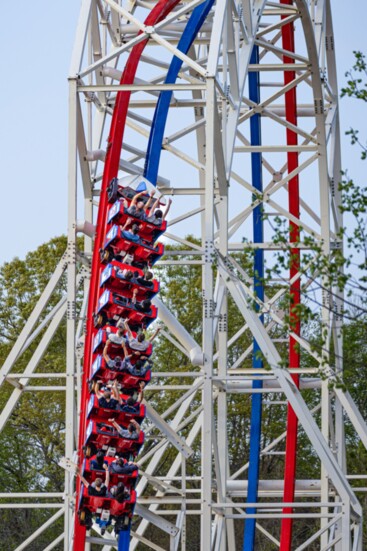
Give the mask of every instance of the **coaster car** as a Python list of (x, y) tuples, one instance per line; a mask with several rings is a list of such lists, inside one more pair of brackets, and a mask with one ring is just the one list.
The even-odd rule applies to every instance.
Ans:
[[(121, 481), (125, 487), (131, 488), (135, 488), (136, 483), (139, 476), (138, 468), (131, 473), (125, 474), (110, 472), (110, 486), (116, 485)], [(88, 459), (88, 458), (84, 460), (83, 469), (83, 476), (90, 484), (94, 482), (97, 478), (105, 478), (106, 471), (103, 469), (96, 469), (91, 467), (92, 458)], [(114, 461), (114, 457), (110, 457), (106, 456), (103, 460), (110, 465)]]
[(132, 513), (130, 511), (129, 513), (113, 517), (110, 514), (110, 510), (101, 510), (100, 513), (93, 515), (91, 511), (87, 507), (83, 507), (77, 511), (79, 522), (82, 526), (86, 526), (87, 530), (91, 529), (93, 525), (93, 517), (95, 517), (95, 522), (99, 525), (101, 536), (105, 533), (107, 526), (111, 525), (112, 521), (114, 519), (114, 530), (117, 537), (121, 531), (127, 531), (131, 524)]
[[(132, 419), (136, 420), (140, 424), (144, 420), (146, 413), (146, 409), (143, 404), (139, 404), (136, 409), (136, 413), (123, 411), (119, 409), (114, 409), (104, 408), (99, 406), (97, 395), (91, 395), (87, 409), (87, 419), (94, 420), (98, 422), (103, 422), (112, 417), (114, 417), (118, 424), (123, 427), (127, 427)], [(130, 397), (126, 395), (122, 395), (123, 400)]]
[[(151, 280), (151, 285), (138, 283), (137, 278), (143, 278), (144, 275), (142, 270), (123, 263), (113, 261), (108, 264), (101, 274), (100, 282), (100, 286), (111, 291), (115, 291), (121, 293), (128, 298), (132, 297), (134, 289), (139, 290), (136, 297), (138, 302), (139, 301), (152, 298), (159, 292), (159, 282), (156, 280)], [(123, 277), (124, 270), (130, 270), (137, 273), (138, 275), (130, 280)]]
[[(136, 223), (140, 223), (139, 236), (147, 242), (153, 242), (167, 230), (167, 223), (164, 219), (160, 225), (155, 225), (150, 222), (142, 220), (127, 212), (124, 206), (123, 201), (117, 200), (110, 208), (108, 212), (107, 219), (107, 223), (124, 225), (128, 217), (132, 220), (131, 224)], [(144, 195), (140, 199), (145, 200)]]
[[(94, 337), (93, 342), (93, 352), (102, 352), (108, 340), (108, 335), (111, 333), (116, 333), (118, 328), (111, 326), (107, 327), (111, 330), (108, 332), (103, 329), (99, 330)], [(116, 355), (123, 356), (123, 349), (121, 345), (109, 341), (108, 352), (109, 350), (109, 355)]]
[(137, 243), (126, 238), (118, 225), (113, 225), (106, 235), (106, 239), (104, 245), (104, 251), (110, 251), (110, 255), (104, 255), (102, 259), (106, 262), (111, 261), (113, 256), (119, 255), (122, 251), (127, 254), (130, 254), (134, 256), (134, 262), (144, 265), (147, 264), (151, 266), (164, 254), (164, 247), (162, 243), (158, 243), (155, 247), (151, 244), (141, 239)]
[(80, 514), (81, 511), (89, 511), (90, 514), (100, 515), (103, 520), (108, 521), (108, 517), (117, 517), (128, 514), (129, 516), (133, 514), (134, 506), (136, 502), (136, 491), (131, 488), (129, 499), (119, 502), (112, 497), (108, 497), (90, 496), (88, 493), (88, 489), (86, 486), (82, 485), (81, 497), (79, 505), (79, 517), (81, 524), (83, 523), (83, 515)]
[(107, 424), (94, 421), (90, 421), (87, 427), (86, 436), (84, 444), (84, 453), (86, 457), (90, 457), (95, 454), (100, 449), (104, 450), (106, 455), (111, 455), (136, 456), (144, 442), (144, 432), (140, 431), (138, 438), (134, 439), (122, 438), (114, 428)]
[[(93, 353), (101, 353), (105, 346), (108, 339), (108, 333), (105, 329), (100, 329), (95, 336), (93, 340)], [(152, 354), (153, 348), (152, 342), (149, 345), (145, 351), (138, 351), (130, 347), (128, 340), (126, 340), (126, 347), (129, 354), (144, 355), (148, 357)], [(114, 343), (110, 342), (108, 349), (108, 354), (113, 356), (116, 355), (123, 355), (123, 350), (121, 346)], [(113, 326), (107, 326), (112, 334), (117, 332), (117, 328)], [(137, 334), (133, 332), (134, 338)]]
[(157, 318), (157, 308), (152, 304), (148, 312), (144, 312), (137, 310), (131, 300), (120, 294), (106, 290), (99, 296), (97, 311), (97, 315), (101, 315), (104, 314), (104, 319), (112, 319), (115, 317), (127, 318), (129, 322), (129, 326), (133, 329), (138, 328), (142, 326), (147, 327)]
[(124, 388), (128, 389), (139, 388), (139, 383), (143, 381), (147, 385), (151, 379), (151, 369), (148, 369), (144, 376), (139, 376), (133, 375), (128, 372), (108, 367), (102, 355), (98, 355), (93, 362), (92, 367), (91, 375), (90, 379), (96, 380), (97, 379), (106, 382), (117, 379), (122, 386)]
[[(140, 175), (130, 175), (119, 179), (115, 177), (110, 182), (107, 188), (107, 195), (109, 204), (115, 203), (118, 198), (123, 198), (131, 201), (136, 194), (142, 191), (146, 191), (146, 195), (142, 195), (142, 199), (145, 203), (147, 202), (151, 191), (155, 191), (155, 198), (159, 198), (160, 205), (166, 205), (166, 198), (159, 191), (155, 185), (146, 178)], [(164, 182), (168, 187), (170, 186), (169, 182)]]
[(121, 383), (124, 389), (128, 390), (133, 389), (138, 389), (139, 387), (140, 382), (144, 382), (145, 386), (150, 382), (151, 378), (151, 369), (149, 369), (143, 377), (139, 377), (131, 374), (127, 372), (124, 373), (124, 377), (122, 382)]

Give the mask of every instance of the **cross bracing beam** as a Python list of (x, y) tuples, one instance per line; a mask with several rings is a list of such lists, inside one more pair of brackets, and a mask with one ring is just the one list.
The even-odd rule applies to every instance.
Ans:
[(31, 333), (34, 326), (37, 322), (44, 308), (47, 304), (52, 294), (59, 283), (60, 279), (64, 272), (66, 267), (66, 258), (62, 258), (50, 280), (41, 295), (32, 313), (28, 319), (18, 338), (9, 355), (3, 365), (0, 371), (0, 384), (2, 384), (7, 375), (10, 371), (21, 353), (24, 349), (24, 346)]
[[(330, 368), (327, 369), (329, 370), (328, 377), (329, 381), (334, 382), (335, 386), (334, 391), (340, 401), (358, 433), (358, 434), (367, 449), (367, 425), (357, 408), (349, 392), (346, 392), (337, 385), (337, 381), (335, 376), (332, 372)], [(262, 304), (265, 309), (274, 319), (279, 325), (284, 325), (284, 321), (275, 314), (269, 307), (271, 302), (274, 303), (279, 296), (283, 292), (281, 291), (271, 299), (273, 300)], [(317, 352), (311, 350), (310, 344), (295, 334), (291, 333), (298, 341), (300, 345), (305, 346), (310, 354), (312, 354), (319, 363), (322, 364), (322, 359)], [(259, 299), (255, 297), (251, 291), (241, 281), (241, 286), (251, 299), (259, 302)], [(299, 277), (296, 273), (293, 279)], [(240, 271), (242, 269), (238, 267)]]
[(342, 471), (332, 455), (306, 405), (289, 375), (280, 368), (281, 362), (280, 356), (256, 315), (251, 308), (248, 303), (247, 295), (241, 281), (227, 271), (226, 266), (222, 259), (219, 259), (219, 270), (233, 298), (252, 331), (255, 334), (264, 355), (271, 367), (283, 390), (302, 424), (307, 435), (311, 441), (327, 469), (332, 480), (341, 497), (349, 503), (357, 516), (361, 516), (361, 508), (355, 495), (344, 478)]
[[(188, 445), (192, 445), (193, 442), (197, 436), (201, 428), (202, 422), (202, 412), (190, 431), (186, 441)], [(175, 460), (169, 470), (167, 474), (167, 478), (169, 478), (176, 474), (180, 466), (181, 459), (178, 454)], [(148, 524), (144, 519), (140, 524), (136, 531), (137, 535), (143, 535), (148, 526)], [(138, 540), (133, 538), (131, 545), (131, 551), (135, 550)], [(138, 490), (142, 491), (142, 484), (146, 485), (143, 479), (138, 483)], [(152, 461), (149, 466), (149, 470), (154, 472), (155, 466)], [(150, 506), (150, 510), (156, 511), (157, 505), (154, 504)], [(153, 458), (156, 459), (156, 457)]]
[(17, 547), (15, 551), (22, 551), (28, 547), (34, 540), (48, 528), (57, 520), (61, 517), (64, 512), (62, 508), (58, 512), (53, 515), (39, 528), (28, 538), (19, 546)]
[(135, 512), (140, 516), (156, 526), (167, 533), (171, 536), (176, 536), (180, 530), (176, 526), (166, 520), (161, 518), (160, 516), (155, 514), (151, 511), (138, 503), (136, 506)]
[(167, 424), (157, 412), (146, 402), (147, 416), (153, 423), (166, 437), (169, 442), (175, 446), (177, 450), (181, 452), (186, 458), (190, 457), (193, 453), (193, 450), (179, 437), (175, 431), (170, 428), (169, 424)]
[[(2, 410), (0, 414), (0, 432), (2, 431), (11, 414), (14, 410), (23, 392), (29, 390), (29, 385), (30, 375), (34, 375), (34, 372), (50, 344), (55, 333), (66, 314), (67, 307), (65, 295), (60, 301), (58, 305), (52, 311), (53, 316), (41, 340), (27, 366), (24, 372), (19, 376), (19, 380), (14, 380), (16, 386)], [(82, 283), (84, 276), (79, 276), (77, 283), (78, 285)], [(5, 379), (12, 383), (13, 379)], [(24, 352), (25, 347), (22, 348), (21, 352)], [(38, 306), (34, 309), (38, 312)], [(39, 390), (42, 388), (34, 387)]]

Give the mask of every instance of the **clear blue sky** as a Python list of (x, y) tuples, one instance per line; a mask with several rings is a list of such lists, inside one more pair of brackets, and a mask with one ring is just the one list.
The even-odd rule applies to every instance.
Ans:
[[(64, 0), (60, 3), (43, 0), (29, 2), (8, 2), (0, 39), (1, 52), (0, 65), (2, 78), (0, 110), (1, 120), (0, 134), (2, 169), (2, 195), (0, 205), (0, 228), (1, 236), (0, 263), (11, 260), (15, 256), (21, 257), (52, 237), (66, 232), (67, 216), (67, 140), (68, 94), (67, 77), (80, 5), (79, 0)], [(361, 50), (367, 53), (366, 20), (366, 0), (331, 0), (334, 12), (334, 30), (339, 76), (339, 87), (343, 84), (345, 71), (353, 64), (353, 50)], [(361, 106), (345, 98), (341, 102), (342, 132), (354, 125), (367, 137), (367, 112), (361, 114)], [(349, 146), (349, 140), (343, 137), (343, 166), (348, 167), (352, 175), (362, 184), (366, 165), (360, 162), (358, 152)]]

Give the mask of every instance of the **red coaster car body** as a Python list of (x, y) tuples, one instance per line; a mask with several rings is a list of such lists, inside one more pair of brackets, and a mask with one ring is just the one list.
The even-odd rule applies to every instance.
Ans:
[[(144, 419), (146, 413), (146, 409), (144, 405), (140, 404), (137, 409), (137, 413), (133, 413), (105, 408), (99, 407), (98, 399), (96, 395), (92, 395), (89, 401), (87, 409), (87, 419), (94, 420), (98, 422), (104, 422), (110, 418), (114, 418), (117, 422), (117, 423), (123, 427), (127, 427), (131, 419), (136, 420), (140, 424)], [(122, 395), (125, 400), (130, 397)]]
[[(95, 336), (93, 342), (93, 352), (95, 353), (102, 352), (105, 346), (107, 341), (107, 337), (108, 333), (104, 330), (100, 329)], [(137, 351), (129, 346), (128, 341), (126, 341), (126, 346), (129, 354), (139, 353), (148, 357), (152, 354), (153, 346), (150, 342), (148, 348), (144, 351)], [(110, 342), (108, 350), (108, 354), (113, 356), (118, 355), (123, 356), (123, 350), (121, 346)], [(117, 333), (117, 328), (109, 325), (110, 333)], [(136, 336), (136, 334), (132, 333)]]
[(136, 310), (130, 299), (120, 294), (106, 290), (99, 297), (97, 312), (99, 314), (103, 313), (109, 319), (116, 317), (128, 318), (130, 327), (138, 327), (142, 326), (147, 327), (157, 318), (157, 308), (153, 305), (151, 305), (149, 312), (141, 312)]
[[(110, 472), (110, 487), (116, 485), (121, 481), (126, 487), (133, 488), (135, 487), (139, 474), (137, 468), (135, 471), (129, 474), (123, 474)], [(84, 478), (90, 483), (94, 482), (96, 478), (102, 478), (104, 481), (106, 471), (103, 469), (95, 469), (91, 468), (92, 459), (86, 459), (84, 463), (83, 474)], [(105, 461), (110, 465), (114, 461), (114, 457), (105, 457)]]
[(126, 212), (123, 203), (123, 201), (117, 200), (110, 208), (108, 212), (108, 217), (107, 219), (108, 223), (115, 224), (124, 225), (127, 219), (131, 218), (132, 221), (131, 224), (136, 223), (140, 223), (139, 235), (145, 240), (149, 242), (154, 242), (160, 235), (166, 231), (167, 227), (167, 222), (163, 221), (160, 225), (156, 225), (144, 220), (137, 218), (130, 214)]
[(104, 249), (111, 248), (114, 254), (118, 254), (122, 251), (134, 255), (134, 261), (138, 263), (153, 265), (164, 253), (164, 248), (163, 244), (159, 243), (154, 247), (142, 239), (138, 242), (134, 242), (124, 237), (119, 226), (113, 225), (106, 235), (106, 239), (104, 245)]
[(116, 430), (112, 427), (103, 423), (98, 423), (94, 421), (90, 421), (87, 428), (85, 443), (84, 442), (85, 454), (87, 457), (95, 454), (100, 449), (104, 450), (108, 454), (131, 455), (136, 456), (144, 442), (144, 431), (140, 432), (138, 439), (133, 439), (121, 438)]
[(136, 492), (133, 488), (130, 493), (130, 499), (119, 503), (115, 498), (92, 496), (88, 495), (88, 488), (83, 485), (81, 496), (80, 509), (87, 509), (92, 513), (97, 515), (102, 513), (102, 511), (109, 511), (111, 516), (116, 517), (127, 514), (132, 515), (136, 501)]
[(151, 370), (148, 370), (144, 377), (140, 377), (133, 375), (129, 373), (125, 373), (123, 381), (120, 383), (122, 384), (124, 389), (130, 389), (139, 388), (139, 384), (142, 380), (146, 385), (150, 382), (151, 378)]
[(92, 365), (92, 370), (90, 378), (94, 380), (98, 379), (104, 382), (117, 379), (124, 388), (139, 388), (139, 384), (142, 380), (147, 386), (151, 379), (151, 369), (148, 370), (144, 376), (135, 376), (126, 371), (121, 371), (108, 368), (104, 359), (102, 355), (98, 355), (95, 359)]
[(157, 280), (152, 280), (152, 285), (150, 286), (143, 285), (139, 283), (134, 279), (130, 280), (126, 280), (122, 275), (124, 270), (130, 270), (134, 272), (138, 272), (138, 277), (143, 277), (143, 271), (128, 264), (124, 264), (116, 261), (113, 261), (108, 264), (101, 274), (100, 286), (111, 291), (116, 291), (122, 294), (128, 298), (132, 297), (134, 288), (138, 290), (137, 297), (136, 297), (138, 301), (151, 298), (159, 292), (159, 284)]
[[(93, 340), (93, 352), (102, 352), (107, 342), (109, 333), (116, 333), (118, 328), (112, 326), (108, 326), (109, 332), (101, 328), (96, 334)], [(123, 357), (123, 349), (121, 345), (109, 341), (109, 345), (108, 350), (109, 354), (116, 355)]]
[[(153, 265), (164, 253), (164, 246), (160, 243), (154, 246), (155, 241), (166, 230), (167, 224), (164, 220), (159, 226), (126, 213), (122, 198), (126, 199), (129, 206), (136, 193), (145, 204), (164, 205), (166, 200), (158, 193), (158, 201), (151, 199), (157, 194), (153, 184), (139, 177), (129, 178), (123, 182), (129, 182), (131, 186), (120, 186), (117, 177), (110, 180), (107, 189), (107, 199), (110, 206), (107, 216), (107, 229), (103, 233), (100, 254), (100, 263), (104, 265), (99, 282), (100, 290), (97, 310), (93, 312), (93, 360), (89, 354), (84, 367), (89, 376), (88, 384), (91, 395), (85, 412), (88, 423), (83, 447), (84, 461), (82, 470), (87, 486), (81, 485), (77, 514), (80, 524), (89, 530), (96, 521), (104, 535), (107, 526), (114, 520), (116, 533), (129, 529), (136, 501), (135, 487), (139, 474), (136, 466), (120, 465), (129, 472), (121, 473), (108, 471), (109, 487), (106, 497), (94, 495), (91, 486), (98, 477), (106, 481), (106, 468), (101, 469), (99, 461), (92, 465), (92, 458), (99, 450), (103, 450), (103, 462), (110, 466), (116, 455), (131, 460), (137, 455), (144, 442), (144, 432), (140, 431), (137, 438), (128, 438), (132, 435), (126, 429), (132, 419), (141, 425), (146, 415), (145, 405), (135, 403), (138, 389), (151, 380), (151, 363), (145, 364), (146, 372), (143, 376), (119, 369), (122, 362), (109, 362), (119, 356), (123, 361), (124, 351), (121, 344), (114, 343), (107, 337), (118, 332), (117, 324), (124, 327), (114, 339), (123, 342), (133, 366), (137, 359), (151, 356), (153, 347), (149, 341), (138, 342), (136, 331), (145, 330), (157, 317), (157, 308), (148, 302), (159, 292), (159, 284), (150, 273), (147, 281), (142, 270)], [(105, 385), (109, 380), (117, 380), (122, 404), (115, 409), (100, 406), (98, 398), (93, 392), (96, 388), (90, 381), (94, 379)], [(131, 348), (122, 320), (127, 320), (136, 344), (136, 348)], [(127, 499), (120, 502), (116, 500), (113, 488), (126, 492)], [(111, 418), (117, 422), (124, 437), (107, 420)], [(133, 434), (137, 435), (139, 428), (136, 423)], [(133, 223), (139, 223), (139, 228), (132, 230)], [(109, 365), (102, 355), (103, 349)], [(142, 311), (147, 305), (149, 311)], [(126, 403), (129, 397), (132, 405)], [(145, 350), (138, 349), (146, 346)]]

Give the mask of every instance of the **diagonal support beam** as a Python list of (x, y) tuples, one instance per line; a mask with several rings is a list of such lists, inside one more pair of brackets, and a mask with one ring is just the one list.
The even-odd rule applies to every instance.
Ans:
[(162, 28), (170, 22), (173, 21), (193, 9), (205, 0), (194, 0), (189, 4), (178, 10), (173, 12), (173, 14), (168, 16), (162, 21), (155, 25), (155, 27), (148, 27), (142, 23), (129, 12), (120, 6), (119, 6), (111, 0), (105, 0), (106, 3), (110, 5), (111, 8), (128, 19), (131, 23), (135, 23), (140, 29), (142, 33), (145, 33), (146, 37), (150, 37), (184, 62), (190, 67), (191, 67), (204, 77), (206, 73), (202, 66), (195, 62), (188, 56), (184, 54), (177, 48), (173, 46), (159, 35), (156, 31)]
[(169, 310), (160, 299), (154, 296), (153, 302), (158, 309), (159, 313), (159, 318), (163, 321), (170, 331), (184, 347), (189, 353), (191, 361), (193, 365), (203, 365), (203, 353), (201, 348), (189, 333)]
[(342, 406), (347, 414), (357, 433), (366, 449), (367, 449), (367, 425), (352, 397), (349, 392), (342, 389), (335, 385), (334, 392), (339, 400)]
[(156, 490), (164, 493), (169, 491), (178, 494), (182, 495), (182, 491), (175, 487), (151, 475), (144, 471), (139, 467), (139, 474), (147, 479), (152, 487)]
[(50, 324), (42, 338), (27, 367), (24, 373), (25, 377), (20, 379), (19, 380), (19, 387), (14, 389), (0, 415), (0, 432), (2, 431), (6, 423), (17, 404), (23, 392), (24, 387), (28, 384), (29, 378), (26, 376), (32, 374), (36, 368), (39, 362), (42, 358), (51, 340), (63, 318), (66, 312), (66, 302), (61, 309), (57, 313)]
[(154, 409), (150, 404), (146, 402), (145, 404), (147, 417), (148, 417), (167, 439), (179, 452), (183, 454), (186, 459), (190, 457), (194, 452), (176, 432), (171, 427)]
[(15, 549), (15, 551), (22, 551), (25, 549), (29, 548), (29, 545), (40, 535), (65, 513), (63, 508), (62, 508), (58, 511), (43, 524), (35, 531), (32, 533), (30, 537), (25, 540), (22, 544)]
[[(201, 413), (191, 429), (187, 439), (188, 444), (191, 445), (194, 441), (197, 435), (202, 427), (203, 419), (203, 413)], [(138, 544), (138, 536), (142, 536), (149, 525), (149, 522), (143, 519), (136, 531), (137, 536), (132, 539), (130, 546), (130, 550), (133, 551), (135, 550)], [(174, 476), (175, 476), (182, 462), (182, 458), (180, 454), (178, 454), (172, 464), (167, 474), (167, 479), (169, 479)], [(144, 490), (144, 483), (143, 478), (139, 483), (137, 487), (137, 492), (140, 493)], [(150, 510), (154, 511), (158, 509), (158, 504), (153, 504), (150, 506)], [(156, 496), (162, 495), (159, 491)], [(158, 464), (158, 461), (155, 462)]]
[[(44, 334), (41, 340), (27, 366), (23, 374), (23, 377), (18, 380), (18, 388), (14, 389), (7, 402), (0, 414), (0, 434), (6, 423), (17, 404), (23, 392), (29, 381), (28, 376), (33, 374), (46, 351), (53, 337), (66, 313), (67, 308), (66, 295), (59, 302), (52, 311), (53, 313), (53, 317), (50, 324)], [(78, 287), (84, 279), (84, 275), (78, 275), (77, 282)], [(24, 345), (21, 350), (22, 353), (26, 348)], [(38, 328), (37, 328), (34, 333), (38, 332)], [(31, 339), (29, 338), (27, 342)]]
[(218, 255), (218, 269), (239, 310), (249, 326), (258, 343), (261, 350), (264, 355), (289, 402), (296, 414), (316, 452), (319, 456), (336, 489), (343, 500), (350, 505), (356, 516), (361, 518), (362, 510), (358, 500), (327, 444), (320, 430), (289, 373), (281, 368), (281, 358), (273, 343), (252, 307), (249, 299), (241, 281), (231, 272), (226, 267), (225, 259)]
[(86, 41), (87, 31), (90, 19), (91, 12), (92, 0), (84, 0), (82, 4), (78, 22), (76, 36), (77, 38), (73, 49), (69, 73), (70, 77), (73, 78), (79, 71)]
[(0, 371), (0, 386), (15, 363), (24, 347), (24, 345), (31, 333), (34, 326), (41, 315), (51, 296), (58, 284), (66, 268), (66, 257), (64, 255), (58, 264), (46, 287), (42, 293), (18, 338)]
[(138, 503), (137, 502), (134, 512), (152, 524), (156, 526), (171, 536), (175, 537), (179, 533), (179, 528), (170, 522), (143, 506)]
[(64, 540), (64, 533), (62, 533), (45, 548), (44, 549), (43, 551), (50, 551), (53, 549), (60, 543)]

